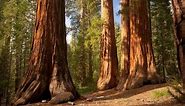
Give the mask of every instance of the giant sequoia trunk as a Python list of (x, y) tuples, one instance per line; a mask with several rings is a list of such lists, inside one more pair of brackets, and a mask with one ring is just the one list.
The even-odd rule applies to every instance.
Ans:
[[(123, 37), (122, 44), (123, 50), (127, 50), (121, 53), (123, 58), (124, 57), (121, 61), (125, 64), (120, 64), (125, 68), (121, 68), (122, 70), (122, 77), (119, 84), (117, 88), (120, 89), (129, 89), (136, 88), (148, 83), (156, 83), (160, 80), (156, 72), (156, 68), (154, 62), (154, 57), (152, 47), (151, 32), (148, 15), (148, 4), (147, 0), (132, 0), (128, 1), (129, 0), (124, 1), (122, 5), (124, 8), (128, 8), (128, 4), (130, 8), (124, 11), (129, 11), (129, 13), (127, 12), (122, 15), (126, 15), (123, 17), (127, 17), (131, 18), (129, 23), (127, 18), (122, 18), (123, 29), (122, 30), (122, 39)], [(127, 30), (123, 30), (125, 29), (129, 29)], [(128, 66), (125, 65), (128, 64)], [(130, 38), (129, 36), (130, 33)]]
[(23, 80), (17, 91), (16, 96), (13, 102), (12, 101), (13, 105), (19, 105), (29, 103), (36, 102), (43, 99), (48, 100), (52, 99), (50, 103), (55, 103), (64, 102), (67, 100), (71, 100), (76, 98), (79, 96), (74, 86), (68, 69), (67, 58), (67, 49), (65, 29), (65, 0), (37, 0), (37, 9), (35, 29), (33, 41), (32, 46), (32, 52), (27, 71), (26, 75)]
[(118, 68), (117, 51), (116, 47), (115, 34), (114, 24), (113, 11), (113, 5), (112, 0), (101, 0), (102, 13), (103, 29), (101, 37), (101, 49), (100, 53), (101, 57), (100, 70), (100, 76), (97, 84), (97, 88), (100, 90), (103, 90), (112, 88), (116, 86), (117, 84), (116, 75)]
[(129, 72), (129, 66), (130, 62), (129, 64), (130, 50), (130, 27), (129, 12), (129, 0), (120, 0), (121, 10), (121, 70), (120, 68), (121, 72), (121, 75), (120, 80), (118, 84), (117, 89), (123, 89), (125, 88), (124, 85), (128, 76)]
[(172, 2), (174, 13), (173, 20), (174, 18), (174, 24), (175, 24), (174, 26), (175, 34), (177, 49), (177, 58), (179, 66), (180, 71), (182, 75), (183, 85), (184, 90), (185, 88), (185, 1), (183, 0), (172, 0)]

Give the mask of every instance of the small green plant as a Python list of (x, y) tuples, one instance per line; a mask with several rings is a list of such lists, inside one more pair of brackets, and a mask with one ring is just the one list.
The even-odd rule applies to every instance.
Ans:
[(82, 95), (95, 91), (95, 88), (91, 87), (82, 87), (77, 89), (80, 94)]
[(164, 90), (154, 91), (152, 95), (154, 97), (152, 98), (158, 99), (165, 96), (170, 96), (170, 95), (167, 89)]

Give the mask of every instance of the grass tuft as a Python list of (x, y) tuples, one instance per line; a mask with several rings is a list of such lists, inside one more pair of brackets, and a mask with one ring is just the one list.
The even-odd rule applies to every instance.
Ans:
[(154, 99), (158, 99), (162, 97), (166, 97), (170, 96), (170, 94), (167, 89), (164, 90), (154, 91), (152, 95)]
[(94, 92), (95, 90), (96, 92), (96, 86), (87, 86), (85, 87), (81, 87), (77, 88), (77, 90), (80, 94), (81, 95), (82, 95)]

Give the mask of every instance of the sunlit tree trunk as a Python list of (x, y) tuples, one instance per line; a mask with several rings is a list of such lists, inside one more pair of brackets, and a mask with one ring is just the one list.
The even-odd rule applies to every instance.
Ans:
[(129, 58), (130, 62), (129, 66), (129, 74), (125, 83), (124, 88), (125, 89), (130, 89), (139, 87), (149, 83), (158, 83), (160, 79), (156, 72), (156, 69), (154, 61), (154, 57), (152, 47), (151, 33), (148, 9), (148, 1), (146, 0), (130, 0), (129, 6), (130, 30), (130, 41), (128, 41), (126, 42), (130, 42), (130, 54)]
[(65, 101), (74, 99), (78, 97), (78, 94), (74, 86), (68, 69), (67, 58), (67, 46), (66, 42), (65, 23), (65, 4), (64, 0), (37, 0), (37, 7), (36, 20), (34, 36), (32, 46), (32, 53), (30, 59), (28, 68), (25, 76), (22, 82), (17, 91), (16, 96), (13, 101), (13, 105), (18, 105), (35, 102), (42, 100), (50, 100), (50, 103), (56, 103), (65, 102)]
[(175, 35), (177, 50), (177, 57), (179, 68), (180, 71), (182, 75), (181, 74), (183, 82), (183, 87), (185, 90), (185, 1), (183, 0), (172, 0), (172, 2), (174, 13), (173, 17), (174, 21), (174, 27)]
[(101, 49), (100, 54), (101, 58), (100, 69), (100, 75), (98, 80), (97, 87), (99, 90), (103, 90), (112, 88), (116, 86), (117, 84), (116, 75), (118, 68), (118, 64), (117, 53), (115, 37), (114, 21), (113, 14), (113, 4), (112, 0), (101, 0), (101, 5), (102, 11), (101, 15), (102, 15), (103, 26), (103, 30), (102, 32), (100, 46), (101, 44)]
[(130, 28), (129, 7), (129, 0), (120, 0), (121, 9), (120, 14), (121, 12), (121, 70), (120, 68), (121, 72), (121, 75), (120, 80), (118, 84), (117, 89), (122, 89), (126, 88), (124, 86), (127, 78), (129, 74), (129, 66), (130, 62), (129, 64), (130, 50)]

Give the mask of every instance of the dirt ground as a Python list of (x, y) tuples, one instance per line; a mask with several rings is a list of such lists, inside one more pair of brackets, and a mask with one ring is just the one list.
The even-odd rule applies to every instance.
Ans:
[[(179, 103), (178, 103), (176, 99), (174, 99), (171, 95), (167, 93), (168, 89), (170, 89), (168, 85), (166, 84), (159, 84), (155, 85), (147, 85), (143, 87), (136, 89), (124, 91), (117, 91), (113, 89), (105, 91), (101, 91), (92, 93), (85, 95), (83, 95), (83, 99), (72, 102), (70, 102), (63, 104), (59, 104), (55, 106), (69, 106), (73, 105), (78, 106), (185, 106), (185, 104)], [(50, 106), (52, 105), (44, 104), (34, 104), (34, 106)]]

